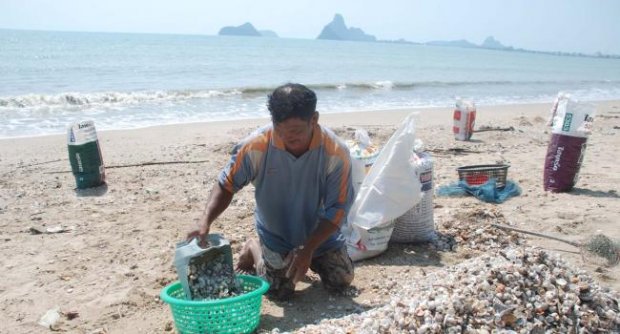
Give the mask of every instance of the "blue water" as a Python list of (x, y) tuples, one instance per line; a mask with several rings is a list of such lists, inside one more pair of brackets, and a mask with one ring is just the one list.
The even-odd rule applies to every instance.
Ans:
[(582, 100), (599, 100), (620, 99), (620, 60), (472, 49), (399, 44), (326, 41), (293, 39), (181, 35), (16, 31), (0, 29), (0, 138), (64, 133), (67, 125), (77, 120), (92, 119), (99, 130), (131, 128), (166, 124), (267, 117), (266, 95), (278, 85), (288, 82), (301, 82), (314, 89), (319, 97), (318, 108), (322, 113), (374, 110), (381, 112), (391, 109), (453, 105), (455, 96), (471, 98), (479, 105), (540, 102), (551, 103), (558, 91), (567, 91)]

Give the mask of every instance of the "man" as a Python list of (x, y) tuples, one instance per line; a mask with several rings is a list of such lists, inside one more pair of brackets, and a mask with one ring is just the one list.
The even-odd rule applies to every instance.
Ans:
[(316, 109), (317, 98), (314, 92), (303, 85), (289, 83), (275, 89), (268, 99), (268, 107), (273, 123), (258, 130), (243, 140), (234, 148), (231, 159), (219, 176), (218, 183), (213, 187), (205, 209), (199, 221), (197, 230), (188, 234), (188, 238), (201, 237), (207, 235), (214, 220), (227, 208), (236, 192), (251, 182), (255, 187), (256, 210), (255, 216), (258, 239), (250, 239), (244, 246), (239, 257), (237, 268), (243, 271), (255, 271), (271, 284), (269, 294), (279, 299), (286, 299), (294, 292), (295, 284), (304, 277), (309, 268), (318, 273), (324, 286), (329, 290), (340, 290), (350, 285), (354, 277), (353, 264), (347, 253), (340, 227), (344, 224), (354, 198), (351, 177), (351, 163), (348, 150), (334, 133), (318, 124), (319, 115)]

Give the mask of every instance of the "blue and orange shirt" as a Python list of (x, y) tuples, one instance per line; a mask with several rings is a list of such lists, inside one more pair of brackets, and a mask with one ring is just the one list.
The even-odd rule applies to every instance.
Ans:
[[(351, 163), (348, 148), (332, 131), (319, 125), (315, 126), (309, 150), (298, 158), (286, 151), (283, 141), (273, 130), (273, 126), (269, 125), (258, 130), (240, 142), (233, 150), (231, 159), (219, 176), (219, 184), (233, 194), (251, 182), (255, 188), (256, 208), (255, 212), (256, 228), (262, 243), (272, 251), (286, 253), (303, 244), (316, 228), (322, 218), (339, 227), (345, 224), (349, 210), (354, 200), (354, 193), (351, 177)], [(345, 240), (339, 229), (315, 251), (315, 256), (342, 246)]]

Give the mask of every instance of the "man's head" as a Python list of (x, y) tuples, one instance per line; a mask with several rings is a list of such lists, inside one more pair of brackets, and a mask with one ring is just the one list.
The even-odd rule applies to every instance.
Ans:
[(303, 120), (310, 120), (314, 114), (316, 110), (317, 99), (315, 93), (304, 85), (292, 83), (288, 83), (275, 89), (268, 97), (268, 107), (274, 124), (280, 123), (290, 118), (299, 118)]
[(289, 83), (275, 89), (268, 97), (268, 108), (270, 112), (276, 133), (282, 139), (287, 150), (295, 156), (300, 156), (308, 150), (312, 137), (314, 127), (318, 122), (318, 114), (316, 111), (317, 98), (315, 92), (300, 84)]

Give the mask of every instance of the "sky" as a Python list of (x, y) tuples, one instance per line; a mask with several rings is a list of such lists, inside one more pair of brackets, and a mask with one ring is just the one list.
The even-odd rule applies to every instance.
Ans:
[(272, 30), (282, 37), (316, 39), (324, 26), (331, 21), (336, 13), (343, 15), (347, 26), (360, 28), (382, 40), (403, 39), (414, 42), (466, 39), (479, 45), (488, 36), (492, 36), (505, 45), (532, 50), (614, 54), (620, 55), (620, 0), (385, 0), (377, 1), (355, 0), (267, 0), (251, 1), (229, 0), (96, 0), (0, 0), (0, 28), (38, 30), (117, 32), (198, 34), (216, 35), (222, 26), (237, 26), (250, 21), (258, 30)]

